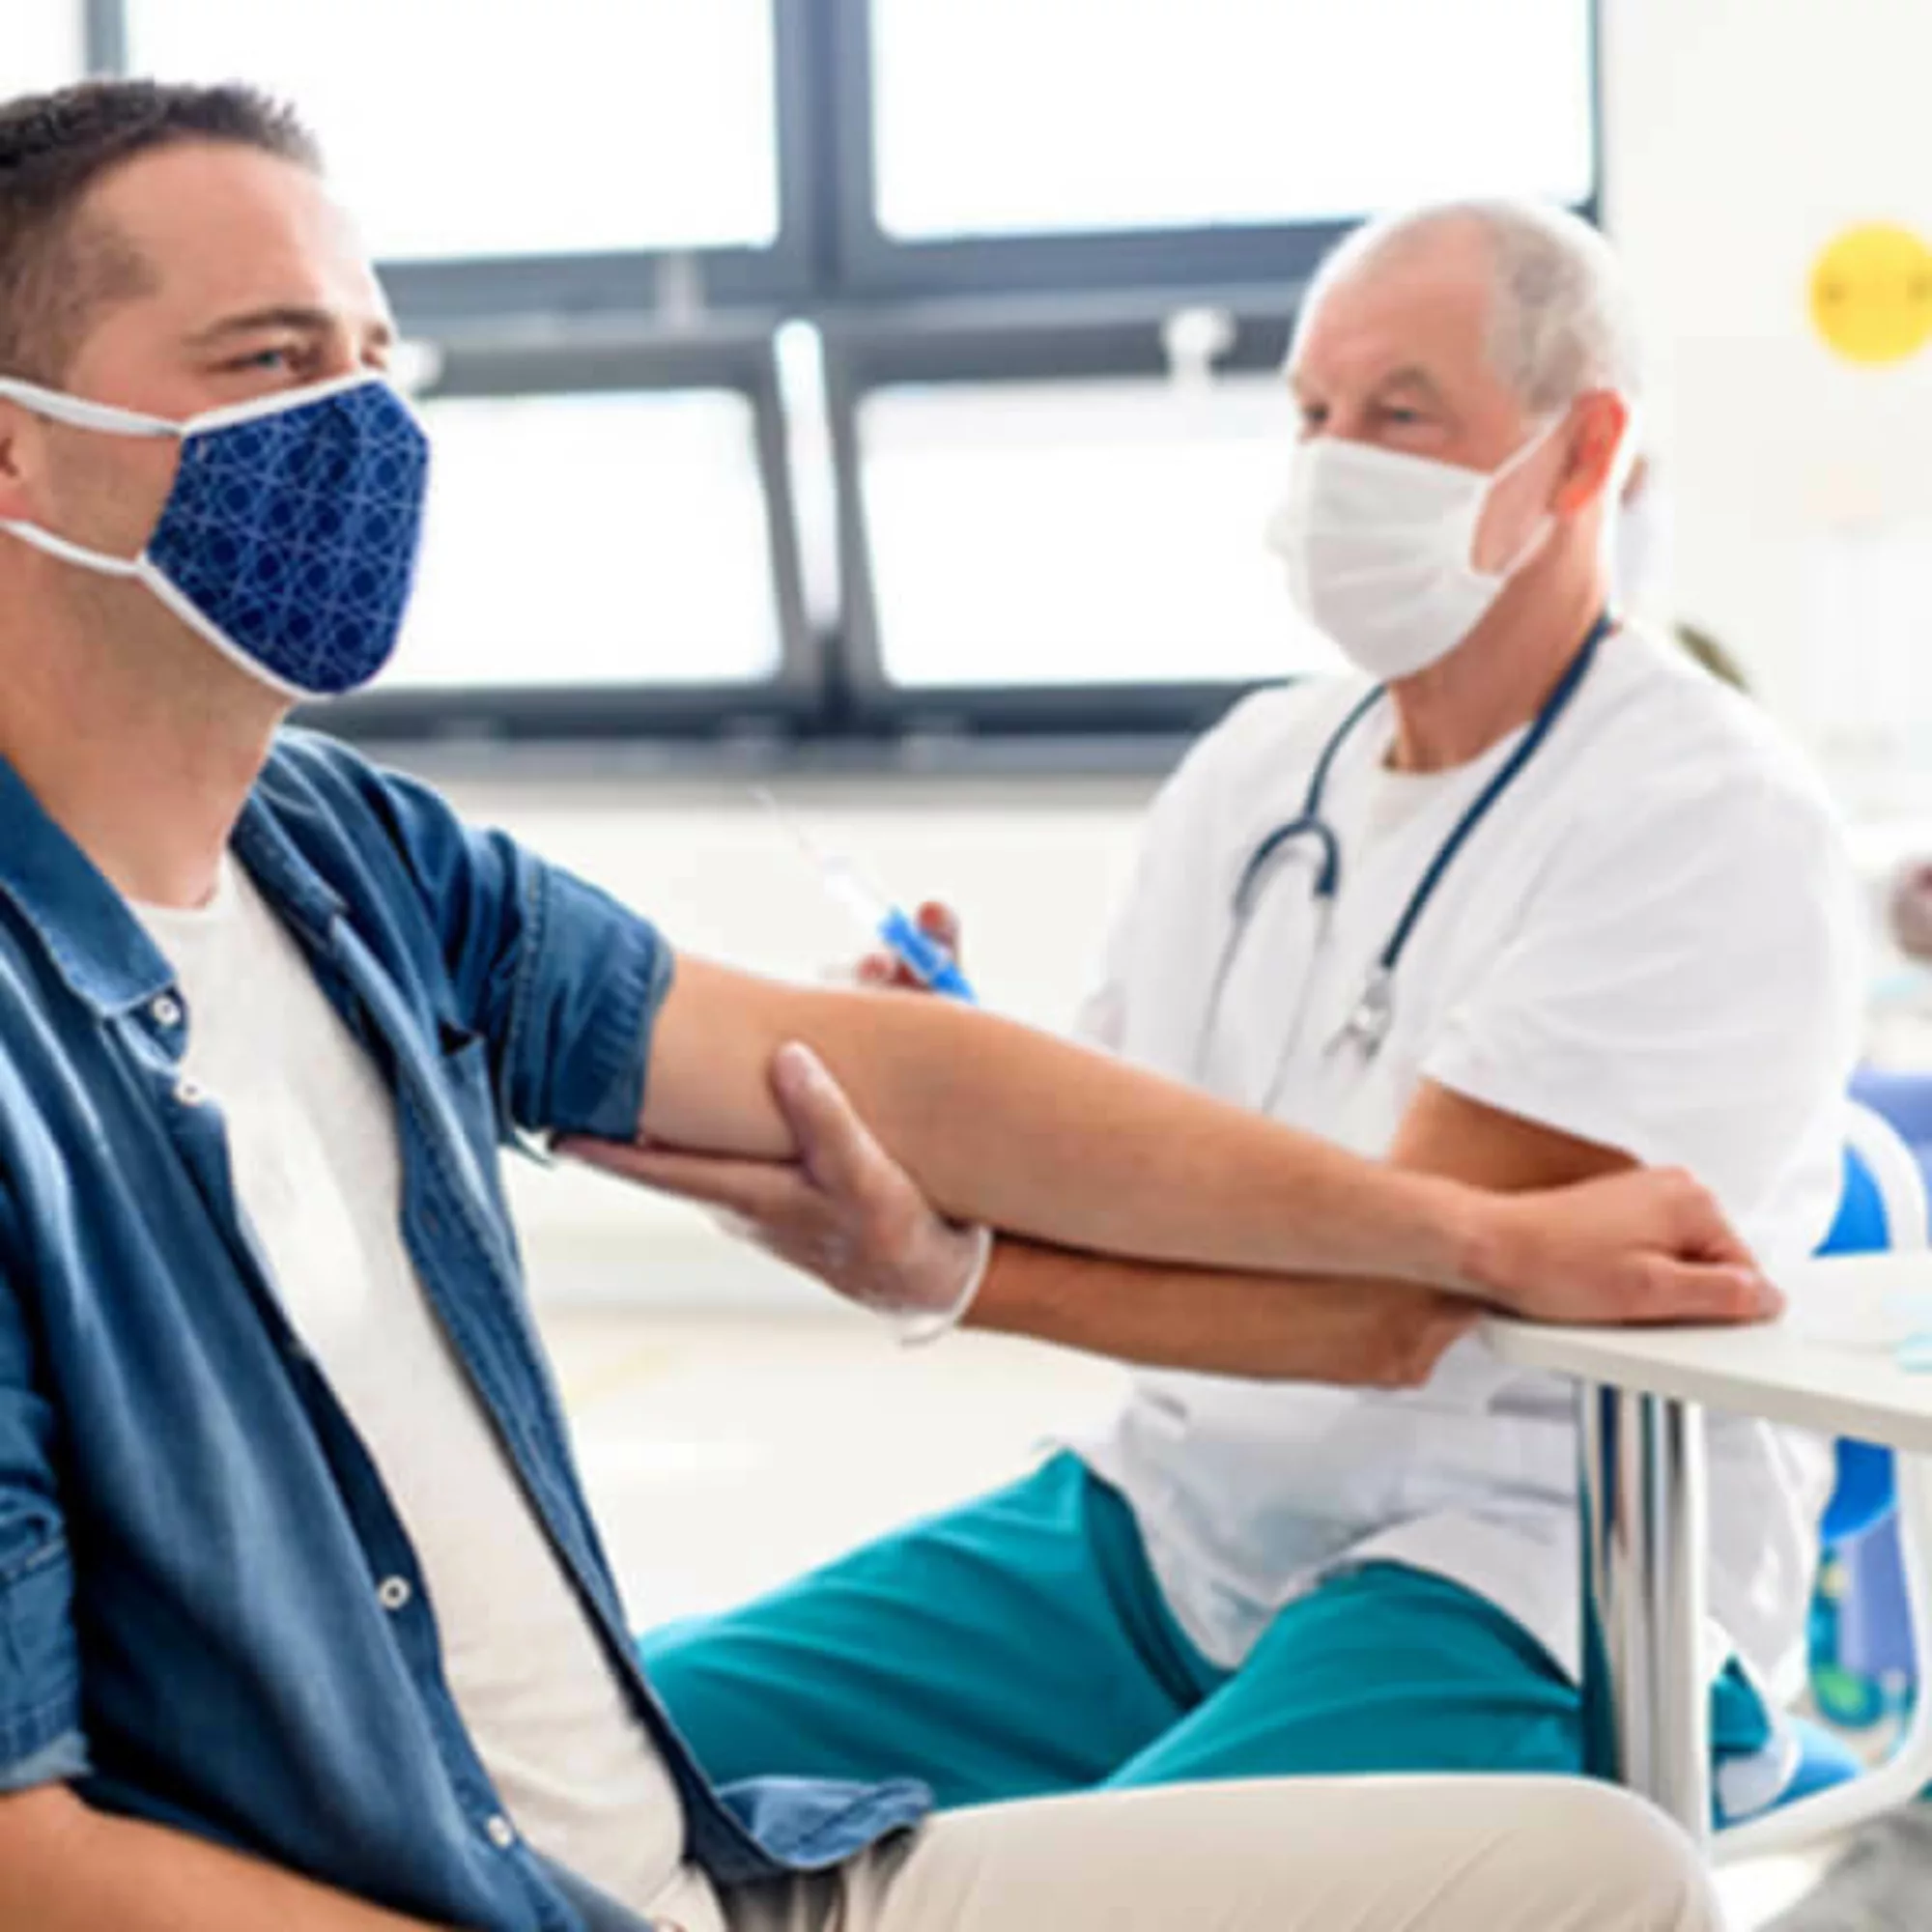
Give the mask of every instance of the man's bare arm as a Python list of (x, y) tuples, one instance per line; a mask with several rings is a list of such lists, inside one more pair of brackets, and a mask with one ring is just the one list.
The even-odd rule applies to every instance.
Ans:
[(187, 1834), (95, 1811), (65, 1786), (51, 1785), (0, 1797), (0, 1932), (437, 1932), (427, 1921), (400, 1917), (262, 1861), (241, 1856)]
[[(1636, 1173), (1638, 1164), (1627, 1153), (1486, 1105), (1433, 1082), (1423, 1082), (1401, 1122), (1386, 1159), (1391, 1166), (1504, 1196), (1572, 1188)], [(1359, 1289), (1360, 1282), (1297, 1275), (1297, 1286), (1313, 1295), (1325, 1290)], [(1722, 1305), (1673, 1311), (1677, 1316), (1729, 1313)], [(1426, 1320), (1429, 1304), (1407, 1296), (1402, 1306)], [(1389, 1280), (1380, 1285), (1391, 1290), (1403, 1285)]]
[[(1149, 1270), (1146, 1277), (1079, 1254), (1002, 1246), (976, 1305), (973, 1324), (1033, 1334), (1137, 1361), (1228, 1373), (1402, 1386), (1425, 1379), (1448, 1345), (1471, 1325), (1468, 1306), (1400, 1281), (1366, 1282), (1301, 1275), (1271, 1283), (1263, 1294), (1255, 1278), (1202, 1276)], [(1401, 1123), (1389, 1156), (1390, 1163), (1504, 1195), (1567, 1188), (1636, 1172), (1632, 1156), (1490, 1106), (1425, 1081)], [(1672, 1318), (1725, 1318), (1740, 1312), (1720, 1293), (1706, 1307), (1669, 1309)]]
[[(1478, 1312), (1469, 1299), (1414, 1284), (1315, 1283), (1250, 1273), (1184, 1268), (1086, 1255), (1006, 1237), (993, 1250), (970, 1318), (972, 1323), (1135, 1362), (1236, 1376), (1396, 1387), (1419, 1384)], [(639, 1149), (625, 1157), (642, 1164), (651, 1184), (715, 1209), (777, 1258), (824, 1281), (850, 1300), (887, 1314), (952, 1306), (981, 1259), (978, 1236), (942, 1221), (825, 1075), (805, 1078), (778, 1077), (773, 1086), (800, 1155), (795, 1165)]]
[[(1447, 1349), (1471, 1328), (1479, 1309), (1465, 1298), (1400, 1281), (1309, 1275), (1245, 1275), (1137, 1265), (1024, 1242), (1000, 1242), (967, 1322), (1138, 1362), (1214, 1374), (1380, 1387), (1413, 1387), (1427, 1380)], [(1397, 1135), (1390, 1161), (1503, 1195), (1566, 1188), (1637, 1173), (1630, 1156), (1425, 1083)], [(1706, 1293), (1624, 1306), (1624, 1320), (1727, 1321), (1757, 1312), (1721, 1273), (1713, 1273)], [(1618, 1310), (1576, 1308), (1581, 1320), (1609, 1320)], [(1561, 1255), (1550, 1248), (1548, 1269), (1561, 1272)]]
[(639, 1139), (736, 1157), (784, 1158), (793, 1140), (770, 1090), (770, 1065), (781, 1043), (802, 1041), (823, 1061), (880, 1141), (941, 1210), (1030, 1237), (1124, 1257), (1239, 1269), (1389, 1275), (1472, 1291), (1483, 1287), (1483, 1217), (1473, 1197), (1432, 1177), (1382, 1167), (1179, 1085), (955, 1003), (909, 995), (790, 987), (682, 957), (656, 1028)]
[[(1375, 1278), (1318, 1278), (1140, 1264), (1007, 1238), (998, 1244), (972, 1321), (1133, 1360), (1276, 1378), (1402, 1384), (1425, 1376), (1466, 1319), (1414, 1285)], [(1484, 1172), (1507, 1189), (1535, 1178), (1585, 1177), (1579, 1183), (1520, 1196), (1482, 1195), (1502, 1233), (1491, 1299), (1517, 1312), (1566, 1321), (1735, 1321), (1772, 1313), (1776, 1299), (1752, 1270), (1734, 1264), (1734, 1240), (1705, 1192), (1682, 1176), (1605, 1171), (1628, 1165), (1620, 1155), (1487, 1110), (1430, 1088), (1426, 1106), (1404, 1131), (1406, 1158), (1437, 1158), (1463, 1181)], [(886, 1311), (944, 1311), (955, 1304), (980, 1255), (976, 1238), (935, 1214), (913, 1181), (871, 1135), (829, 1074), (807, 1052), (788, 1047), (774, 1062), (772, 1090), (798, 1152), (796, 1161), (745, 1160), (661, 1149), (577, 1145), (574, 1151), (651, 1186), (719, 1209), (771, 1251), (858, 1303)]]
[[(970, 1318), (972, 1325), (1026, 1334), (1133, 1361), (1227, 1374), (1400, 1387), (1424, 1381), (1449, 1345), (1468, 1330), (1475, 1313), (1467, 1302), (1403, 1282), (1297, 1276), (1285, 1279), (1147, 1268), (1028, 1244), (1001, 1243)], [(1569, 1186), (1634, 1171), (1631, 1157), (1425, 1082), (1407, 1111), (1391, 1151), (1392, 1163), (1504, 1194)], [(1721, 1304), (1703, 1313), (1733, 1313)]]

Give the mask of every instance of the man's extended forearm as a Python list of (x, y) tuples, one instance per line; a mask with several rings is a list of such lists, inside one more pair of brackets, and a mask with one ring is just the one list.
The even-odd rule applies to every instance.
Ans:
[(389, 1913), (260, 1861), (242, 1857), (185, 1833), (95, 1811), (63, 1787), (46, 1787), (0, 1799), (0, 1932), (438, 1932), (429, 1922)]
[(1008, 1239), (997, 1246), (967, 1325), (1032, 1337), (1130, 1362), (1226, 1376), (1381, 1387), (1411, 1387), (1425, 1381), (1446, 1350), (1472, 1326), (1480, 1310), (1467, 1299), (1408, 1283), (1313, 1279), (1148, 1265)]
[(794, 988), (682, 959), (658, 1026), (641, 1127), (646, 1136), (678, 1146), (731, 1154), (782, 1155), (790, 1136), (769, 1092), (769, 1061), (781, 1042), (799, 1039), (818, 1052), (880, 1140), (943, 1210), (1052, 1243), (1164, 1262), (1269, 1272), (1393, 1276), (1461, 1288), (1475, 1285), (1468, 1256), (1478, 1208), (1475, 1195), (1434, 1177), (1396, 1172), (1123, 1064), (944, 1000)]

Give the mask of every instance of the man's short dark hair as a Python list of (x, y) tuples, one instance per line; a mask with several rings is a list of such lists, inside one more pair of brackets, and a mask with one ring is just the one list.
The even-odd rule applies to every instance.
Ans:
[(143, 80), (98, 80), (0, 104), (0, 373), (55, 383), (100, 305), (140, 293), (152, 272), (128, 240), (86, 212), (87, 197), (103, 177), (138, 155), (195, 140), (249, 146), (320, 172), (317, 143), (289, 107), (245, 84), (178, 85)]

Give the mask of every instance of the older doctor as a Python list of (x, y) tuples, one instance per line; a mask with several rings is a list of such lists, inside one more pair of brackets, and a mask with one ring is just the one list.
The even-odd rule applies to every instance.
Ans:
[[(1486, 203), (1378, 221), (1344, 243), (1310, 291), (1287, 373), (1304, 424), (1273, 532), (1297, 605), (1352, 660), (1356, 675), (1262, 693), (1197, 747), (1160, 796), (1082, 1034), (1126, 1057), (1394, 1163), (1510, 1191), (1674, 1162), (1704, 1177), (1775, 1267), (1813, 1248), (1833, 1211), (1859, 983), (1858, 911), (1837, 824), (1812, 774), (1744, 701), (1606, 610), (1605, 525), (1639, 380), (1625, 295), (1607, 244), (1571, 216)], [(1565, 1386), (1505, 1371), (1470, 1337), (1412, 1393), (1147, 1373), (1113, 1427), (1004, 1492), (890, 1538), (744, 1609), (648, 1641), (652, 1673), (711, 1773), (917, 1774), (952, 1804), (1067, 1789), (1272, 1774), (1577, 1768), (1573, 1404)], [(1742, 1419), (1713, 1427), (1713, 1666), (1720, 1744), (1760, 1745), (1765, 1717), (1746, 1673), (1782, 1686), (1798, 1658), (1825, 1471), (1821, 1446)], [(837, 1096), (822, 1086), (795, 1114), (809, 1158), (799, 1179), (643, 1155), (647, 1175), (761, 1221), (766, 1241), (864, 1297), (936, 1253), (931, 1218)], [(1200, 1360), (1198, 1305), (1146, 1278), (1094, 1295), (1085, 1259), (998, 1252), (969, 1319), (1153, 1362)]]

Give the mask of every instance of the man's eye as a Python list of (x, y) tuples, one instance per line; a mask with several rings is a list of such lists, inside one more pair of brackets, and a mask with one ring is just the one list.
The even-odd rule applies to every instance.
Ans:
[(275, 373), (288, 369), (292, 364), (294, 352), (285, 347), (257, 350), (235, 359), (225, 366), (236, 372), (253, 372)]

